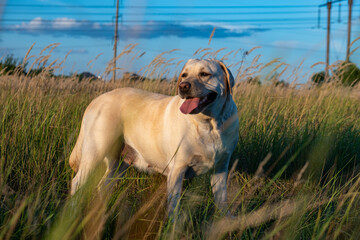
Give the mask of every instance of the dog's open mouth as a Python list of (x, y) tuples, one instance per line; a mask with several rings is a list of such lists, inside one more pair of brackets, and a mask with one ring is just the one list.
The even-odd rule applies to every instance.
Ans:
[(216, 92), (212, 92), (203, 97), (187, 97), (182, 105), (181, 104), (180, 110), (182, 113), (187, 114), (196, 114), (201, 112), (204, 108), (215, 100), (217, 96), (217, 94)]

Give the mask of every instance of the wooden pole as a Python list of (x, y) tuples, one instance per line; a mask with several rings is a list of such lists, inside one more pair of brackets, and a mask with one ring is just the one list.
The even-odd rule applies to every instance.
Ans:
[(353, 0), (348, 0), (349, 9), (348, 18), (348, 26), (347, 43), (347, 47), (346, 58), (346, 62), (349, 62), (350, 52), (351, 35), (351, 24), (352, 14), (352, 10)]
[(117, 0), (116, 9), (115, 25), (114, 40), (114, 44), (113, 51), (114, 49), (113, 66), (113, 76), (112, 81), (115, 82), (116, 80), (116, 63), (117, 51), (118, 33), (118, 25), (119, 7), (119, 0)]
[(327, 21), (327, 38), (326, 55), (326, 59), (325, 76), (325, 81), (328, 81), (329, 79), (329, 60), (330, 42), (330, 26), (331, 12), (331, 8), (332, 2), (329, 2), (328, 0), (327, 5), (328, 14)]

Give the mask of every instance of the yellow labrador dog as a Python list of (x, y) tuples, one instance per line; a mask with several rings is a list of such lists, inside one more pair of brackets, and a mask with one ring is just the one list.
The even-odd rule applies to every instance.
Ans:
[[(211, 59), (205, 60), (190, 59), (183, 68), (178, 79), (176, 96), (167, 96), (130, 88), (117, 89), (102, 95), (93, 100), (85, 111), (79, 136), (70, 158), (70, 165), (77, 174), (72, 181), (71, 194), (75, 193), (79, 187), (83, 185), (92, 171), (101, 161), (105, 161), (108, 167), (104, 177), (105, 185), (116, 173), (123, 172), (130, 164), (144, 171), (157, 171), (167, 176), (168, 206), (169, 214), (173, 213), (181, 194), (183, 179), (205, 173), (210, 170), (212, 174), (211, 183), (217, 206), (222, 210), (226, 207), (227, 195), (227, 178), (229, 161), (237, 143), (239, 123), (236, 106), (231, 95), (234, 79), (227, 67), (220, 61)], [(125, 158), (119, 168), (121, 154)]]

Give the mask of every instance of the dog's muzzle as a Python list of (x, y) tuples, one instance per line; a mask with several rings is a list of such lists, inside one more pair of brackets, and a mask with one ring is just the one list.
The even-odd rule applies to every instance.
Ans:
[(186, 97), (184, 102), (183, 103), (180, 108), (180, 111), (185, 114), (197, 114), (201, 112), (210, 104), (216, 100), (217, 94), (216, 92), (211, 91), (210, 93), (202, 97)]

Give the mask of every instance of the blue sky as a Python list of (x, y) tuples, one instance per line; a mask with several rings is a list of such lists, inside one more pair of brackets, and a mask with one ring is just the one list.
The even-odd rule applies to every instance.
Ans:
[[(290, 72), (302, 64), (301, 70), (304, 74), (322, 70), (323, 64), (310, 68), (314, 63), (325, 60), (326, 38), (326, 8), (322, 6), (320, 26), (318, 28), (318, 6), (327, 1), (321, 0), (281, 1), (257, 0), (253, 1), (203, 1), (123, 0), (120, 9), (119, 42), (118, 53), (129, 44), (138, 44), (133, 51), (142, 57), (135, 59), (133, 55), (126, 55), (118, 61), (119, 75), (124, 71), (139, 71), (160, 53), (174, 49), (178, 50), (165, 55), (166, 59), (175, 58), (174, 62), (191, 58), (197, 49), (210, 47), (214, 50), (225, 48), (223, 55), (231, 51), (243, 53), (257, 46), (261, 46), (244, 59), (249, 65), (255, 55), (261, 54), (260, 62), (266, 63), (275, 58), (288, 63)], [(39, 57), (41, 49), (52, 43), (61, 43), (51, 54), (53, 60), (57, 59), (62, 60), (71, 49), (71, 51), (61, 71), (66, 74), (73, 72), (91, 71), (101, 76), (113, 55), (113, 39), (115, 8), (115, 0), (92, 1), (77, 0), (73, 1), (57, 0), (13, 0), (11, 1), (0, 1), (1, 26), (0, 39), (0, 55), (12, 54), (16, 57), (23, 58), (31, 45), (35, 44), (31, 54)], [(339, 12), (339, 4), (334, 4), (332, 10), (332, 24), (330, 62), (345, 59), (346, 48), (347, 12), (347, 1), (343, 1)], [(360, 36), (360, 0), (355, 0), (353, 12), (352, 40)], [(242, 54), (231, 54), (225, 62), (230, 66), (244, 60)], [(360, 61), (359, 52), (350, 57), (352, 61), (359, 65)], [(171, 65), (169, 76), (180, 70), (181, 66)], [(215, 26), (217, 28), (209, 46), (209, 37)], [(87, 64), (91, 59), (95, 59), (91, 64)], [(360, 46), (359, 41), (353, 47)], [(306, 76), (299, 81), (305, 81)]]

